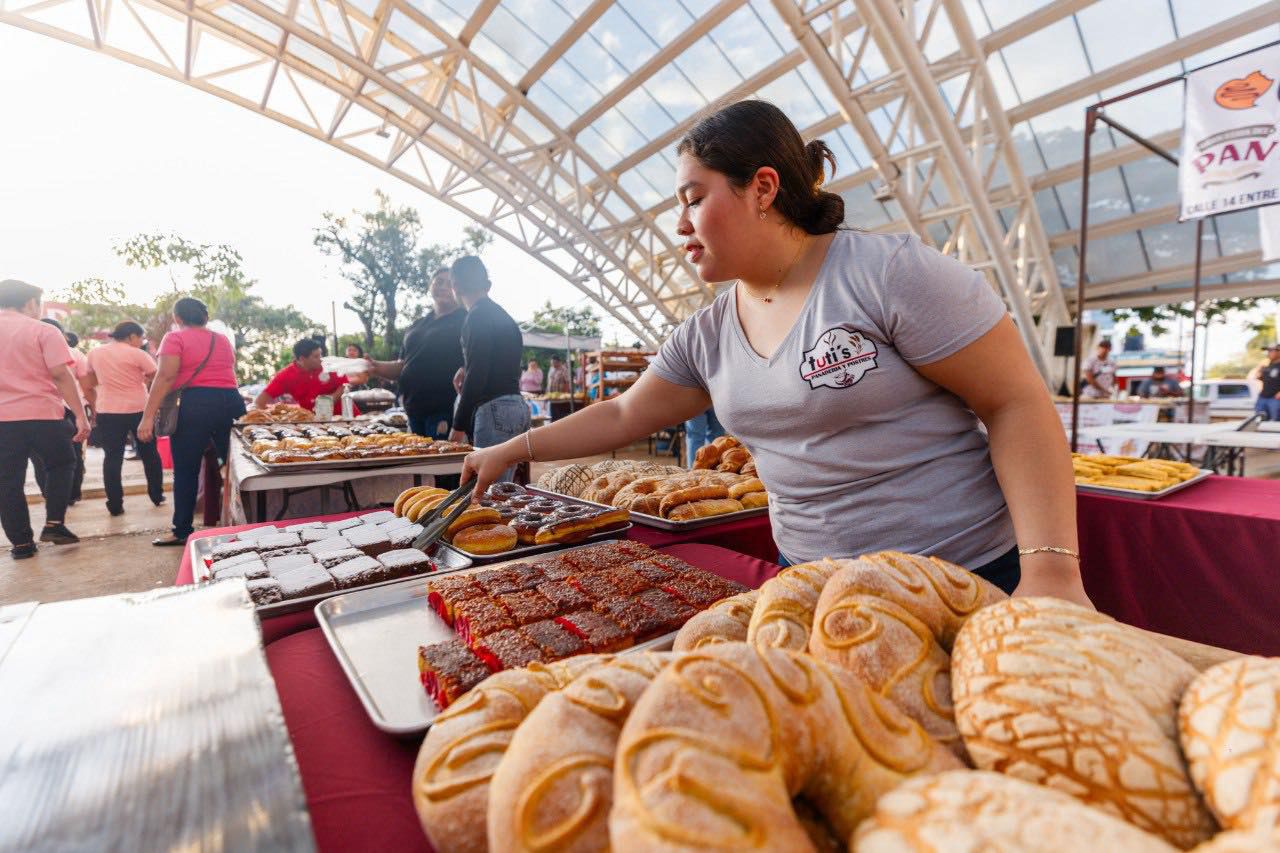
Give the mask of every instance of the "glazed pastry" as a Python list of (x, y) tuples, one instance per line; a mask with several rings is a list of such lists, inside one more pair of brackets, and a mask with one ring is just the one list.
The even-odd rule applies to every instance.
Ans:
[(472, 505), (462, 512), (448, 527), (444, 535), (446, 539), (451, 541), (461, 531), (469, 527), (480, 525), (501, 525), (501, 517), (497, 510), (477, 505)]
[(585, 515), (546, 524), (538, 530), (535, 536), (535, 544), (560, 543), (579, 541), (595, 533), (626, 523), (630, 518), (627, 510), (618, 509), (611, 511), (602, 511), (595, 515)]
[(696, 486), (688, 488), (680, 489), (667, 494), (660, 503), (660, 516), (669, 517), (672, 510), (678, 506), (697, 501), (720, 499), (728, 499), (728, 489), (722, 486)]
[(760, 492), (765, 491), (765, 485), (757, 478), (751, 477), (733, 485), (728, 488), (728, 496), (732, 498), (739, 499), (744, 495), (753, 492)]
[(906, 779), (960, 767), (959, 762), (910, 719), (851, 674), (798, 653), (740, 643), (721, 643), (681, 655), (660, 672), (635, 704), (621, 732), (614, 762), (613, 806), (609, 818), (610, 840), (615, 851), (774, 850), (812, 850), (810, 840), (791, 803), (801, 791), (832, 827), (837, 838), (849, 838), (859, 822), (870, 815), (878, 798)]
[(747, 509), (766, 507), (770, 504), (767, 492), (760, 491), (758, 492), (753, 492), (742, 495), (739, 500), (743, 507)]
[(721, 446), (716, 445), (713, 443), (699, 448), (695, 453), (693, 468), (705, 470), (714, 468), (719, 464), (720, 458), (723, 451)]
[[(672, 508), (665, 514), (668, 519), (674, 521), (685, 521), (743, 511), (744, 506), (740, 501), (730, 498), (717, 499), (699, 500), (681, 504)], [(710, 488), (718, 488), (723, 491), (723, 487), (706, 487)]]
[(451, 544), (466, 552), (479, 555), (502, 553), (515, 548), (518, 542), (518, 536), (516, 530), (509, 526), (497, 523), (480, 523), (460, 530), (453, 536)]

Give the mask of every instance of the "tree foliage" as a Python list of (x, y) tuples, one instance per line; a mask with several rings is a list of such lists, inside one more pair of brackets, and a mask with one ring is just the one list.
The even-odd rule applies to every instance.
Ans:
[(586, 306), (581, 308), (563, 307), (555, 307), (548, 299), (543, 306), (535, 310), (532, 319), (522, 324), (524, 330), (536, 330), (564, 334), (567, 330), (570, 335), (586, 337), (598, 337), (602, 334), (601, 320), (592, 307)]
[(241, 382), (263, 381), (281, 365), (281, 355), (299, 338), (311, 332), (317, 326), (294, 306), (272, 306), (250, 291), (257, 283), (246, 275), (240, 254), (226, 244), (198, 244), (174, 234), (140, 234), (113, 247), (128, 266), (146, 270), (164, 270), (172, 288), (147, 304), (129, 301), (124, 285), (95, 277), (74, 282), (64, 294), (72, 313), (70, 324), (83, 338), (112, 328), (120, 321), (132, 319), (143, 325), (150, 340), (158, 342), (171, 326), (172, 305), (182, 296), (195, 296), (209, 307), (211, 319), (222, 321), (232, 333), (237, 355), (238, 376)]
[[(387, 357), (398, 351), (401, 338), (399, 320), (401, 313), (419, 314), (423, 299), (428, 295), (431, 276), (440, 268), (465, 254), (480, 254), (492, 241), (492, 235), (480, 228), (468, 227), (462, 240), (455, 244), (420, 245), (422, 223), (416, 210), (409, 206), (395, 207), (388, 195), (378, 190), (376, 209), (341, 216), (328, 212), (323, 214), (324, 224), (315, 231), (313, 242), (325, 254), (338, 259), (342, 276), (356, 288), (354, 294), (342, 306), (356, 315), (363, 327), (365, 351)], [(374, 346), (379, 335), (384, 340), (381, 347)]]
[[(1191, 303), (1176, 303), (1172, 304), (1128, 309), (1124, 308), (1109, 310), (1108, 314), (1118, 322), (1138, 322), (1148, 325), (1154, 335), (1159, 336), (1170, 332), (1170, 324), (1180, 317), (1192, 318)], [(1270, 297), (1242, 297), (1201, 301), (1199, 323), (1206, 326), (1216, 323), (1224, 323), (1232, 316), (1271, 304), (1276, 300)]]

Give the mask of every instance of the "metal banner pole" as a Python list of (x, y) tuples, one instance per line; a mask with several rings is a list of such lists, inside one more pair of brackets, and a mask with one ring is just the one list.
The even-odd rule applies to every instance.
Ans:
[(1077, 452), (1079, 444), (1080, 384), (1082, 376), (1083, 323), (1088, 235), (1087, 231), (1090, 179), (1091, 138), (1096, 126), (1097, 112), (1094, 107), (1087, 108), (1083, 132), (1084, 136), (1082, 165), (1081, 208), (1079, 228), (1080, 238), (1078, 278), (1076, 289), (1073, 382), (1072, 386), (1071, 445), (1072, 452)]

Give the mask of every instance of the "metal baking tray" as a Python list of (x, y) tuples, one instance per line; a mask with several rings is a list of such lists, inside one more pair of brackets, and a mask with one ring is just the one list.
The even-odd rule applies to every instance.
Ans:
[[(674, 521), (664, 518), (631, 510), (630, 515), (634, 521), (646, 526), (668, 531), (685, 531), (767, 514), (770, 509), (766, 506), (736, 512), (685, 521)], [(579, 503), (598, 508), (616, 509), (608, 505), (534, 487), (527, 487), (527, 492), (566, 501)]]
[(386, 467), (392, 467), (403, 464), (437, 460), (452, 461), (461, 461), (472, 451), (463, 451), (453, 453), (423, 454), (408, 456), (393, 456), (359, 459), (344, 459), (304, 462), (282, 463), (271, 463), (263, 462), (251, 453), (247, 453), (248, 457), (257, 466), (271, 473), (284, 472), (303, 472), (333, 470), (344, 470)]
[[(455, 632), (428, 606), (426, 585), (428, 578), (421, 576), (372, 589), (341, 594), (327, 599), (315, 607), (317, 622), (375, 727), (394, 735), (414, 735), (428, 729), (439, 711), (422, 686), (417, 664), (419, 646), (457, 638)], [(624, 655), (672, 648), (676, 631), (636, 645), (619, 653)], [(493, 567), (484, 565), (468, 571), (477, 571)]]
[[(265, 619), (310, 609), (319, 602), (338, 594), (384, 586), (404, 581), (404, 577), (339, 591), (332, 590), (257, 607), (257, 613), (260, 619)], [(209, 580), (208, 556), (216, 546), (236, 539), (235, 533), (189, 540), (188, 547), (192, 566), (193, 578), (196, 582), (205, 582)], [(440, 569), (418, 577), (437, 576), (451, 573), (472, 567), (475, 563), (469, 556), (441, 542), (430, 553), (430, 557), (443, 565)]]
[(1144, 492), (1122, 488), (1085, 484), (1076, 484), (1077, 491), (1081, 492), (1125, 497), (1140, 500), (1157, 500), (1196, 484), (1213, 474), (1213, 470), (1199, 469), (1199, 473), (1190, 479), (1155, 492)]
[[(457, 549), (468, 556), (475, 564), (482, 565), (569, 548), (590, 544), (603, 540), (624, 538), (633, 525), (628, 522), (619, 528), (593, 534), (580, 542), (567, 543), (549, 543), (541, 545), (520, 546), (504, 552), (488, 555), (478, 555)], [(570, 503), (585, 505), (595, 509), (616, 510), (613, 507), (568, 496), (526, 487), (529, 493)]]

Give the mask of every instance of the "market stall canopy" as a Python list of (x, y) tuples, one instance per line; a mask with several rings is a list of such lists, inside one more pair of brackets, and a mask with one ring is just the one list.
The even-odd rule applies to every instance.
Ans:
[(601, 349), (601, 337), (567, 336), (562, 333), (539, 330), (523, 330), (523, 346), (529, 348), (538, 348), (558, 350), (566, 349), (592, 351)]
[[(1155, 77), (1176, 74), (1280, 38), (1279, 0), (924, 0), (366, 0), (123, 1), (124, 12), (81, 0), (0, 0), (0, 21), (116, 57), (268, 116), (419, 187), (516, 245), (589, 296), (646, 346), (653, 346), (715, 294), (688, 262), (675, 229), (674, 146), (703, 110), (721, 101), (760, 96), (781, 106), (808, 138), (824, 138), (841, 166), (827, 188), (845, 197), (848, 224), (875, 231), (909, 231), (980, 270), (1002, 294), (1043, 372), (1051, 357), (1054, 328), (1068, 322), (1077, 261), (1084, 106)], [(1094, 140), (1088, 309), (1164, 304), (1190, 298), (1193, 226), (1178, 223), (1177, 185), (1166, 162), (1108, 128)], [(1202, 241), (1205, 298), (1275, 294), (1280, 265), (1266, 265), (1259, 247), (1256, 212), (1216, 216)], [(1183, 114), (1179, 86), (1127, 101), (1113, 115), (1160, 146), (1177, 147)]]

